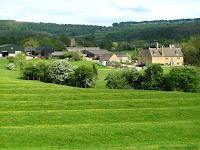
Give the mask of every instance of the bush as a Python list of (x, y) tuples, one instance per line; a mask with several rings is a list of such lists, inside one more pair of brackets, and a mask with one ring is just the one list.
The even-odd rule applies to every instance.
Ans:
[(50, 65), (48, 62), (44, 61), (40, 61), (36, 63), (35, 66), (34, 78), (38, 80), (47, 81), (48, 79), (48, 69)]
[(59, 57), (59, 58), (63, 59), (70, 58), (72, 54), (72, 52), (68, 52), (64, 54)]
[(76, 52), (72, 52), (71, 56), (73, 60), (78, 61), (82, 60), (83, 58), (83, 57), (80, 53)]
[(196, 70), (193, 68), (174, 68), (170, 70), (169, 77), (170, 85), (172, 89), (173, 90), (177, 90), (187, 92), (194, 92), (198, 91), (198, 88), (199, 78), (197, 70)]
[(163, 70), (159, 64), (152, 64), (148, 66), (144, 73), (144, 80), (142, 84), (143, 88), (149, 90), (158, 90), (162, 89), (163, 75)]
[(105, 80), (107, 80), (106, 87), (112, 89), (126, 89), (128, 85), (128, 83), (125, 77), (122, 76), (122, 72), (120, 71), (118, 72), (112, 72), (108, 74)]
[(111, 73), (110, 72), (107, 76), (105, 80), (107, 80), (107, 82), (106, 87), (112, 89), (141, 89), (141, 85), (142, 77), (141, 73), (139, 72), (134, 68), (135, 69), (129, 69), (116, 72)]
[(35, 65), (34, 66), (32, 62), (30, 62), (25, 64), (24, 65), (21, 71), (21, 72), (24, 77), (29, 80), (30, 78), (30, 80), (33, 79), (34, 79)]
[(56, 61), (50, 64), (49, 68), (48, 70), (50, 79), (55, 83), (60, 83), (58, 84), (64, 83), (62, 84), (67, 84), (69, 77), (69, 75), (73, 70), (70, 64), (65, 60), (59, 60), (57, 61)]
[(24, 60), (25, 62), (26, 58), (26, 55), (25, 54), (21, 52), (22, 53), (17, 53), (15, 57), (16, 62), (17, 61), (21, 61)]
[(86, 66), (82, 65), (84, 66), (81, 66), (77, 68), (76, 68), (74, 72), (70, 74), (70, 78), (69, 85), (81, 87), (90, 87), (95, 85), (95, 76), (93, 72), (93, 69), (90, 67)]
[(138, 70), (134, 68), (132, 69), (123, 70), (122, 74), (122, 78), (123, 77), (125, 78), (127, 82), (129, 87), (136, 89), (141, 89), (142, 76), (140, 72), (136, 71)]
[(15, 58), (12, 56), (10, 56), (9, 59), (9, 63), (15, 63)]
[(15, 64), (14, 63), (10, 63), (7, 65), (7, 69), (10, 70), (14, 70), (15, 68)]

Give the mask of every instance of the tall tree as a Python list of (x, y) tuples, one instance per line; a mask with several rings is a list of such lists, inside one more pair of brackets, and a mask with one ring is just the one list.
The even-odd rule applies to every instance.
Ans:
[(189, 40), (188, 41), (183, 43), (182, 46), (182, 51), (184, 55), (185, 61), (186, 64), (197, 65), (195, 66), (200, 66), (200, 35), (194, 35), (196, 36), (191, 36)]
[(32, 38), (27, 38), (29, 39), (25, 39), (24, 42), (23, 46), (26, 47), (32, 47), (36, 48), (40, 46), (39, 45), (38, 41), (37, 41)]

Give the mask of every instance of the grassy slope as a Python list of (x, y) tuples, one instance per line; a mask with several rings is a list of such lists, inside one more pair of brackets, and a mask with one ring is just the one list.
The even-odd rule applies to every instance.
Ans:
[(4, 69), (7, 62), (0, 60), (0, 134), (0, 149), (196, 149), (200, 148), (200, 94), (196, 93), (167, 92), (155, 91), (119, 90), (95, 89), (83, 89), (59, 85), (44, 83), (37, 81), (31, 81), (21, 80), (18, 71), (9, 71)]

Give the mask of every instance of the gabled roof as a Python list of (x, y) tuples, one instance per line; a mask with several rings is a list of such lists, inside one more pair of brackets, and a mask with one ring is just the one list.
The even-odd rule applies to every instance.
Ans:
[(85, 50), (95, 55), (100, 57), (104, 55), (105, 54), (114, 54), (112, 52), (105, 50)]
[(109, 61), (109, 60), (113, 55), (115, 53), (109, 53), (105, 54), (100, 57), (100, 61)]
[(152, 57), (183, 57), (183, 53), (182, 53), (180, 48), (161, 48), (157, 49), (155, 48), (151, 48), (149, 49)]
[(69, 51), (77, 51), (90, 50), (100, 50), (100, 48), (98, 47), (67, 47), (66, 50)]
[(139, 53), (138, 57), (145, 57), (148, 51), (149, 50), (142, 50), (140, 54)]
[[(163, 57), (183, 57), (183, 54), (180, 48), (170, 48), (172, 49), (168, 48), (164, 48), (163, 51), (164, 52)], [(159, 51), (162, 55), (162, 49), (159, 49)]]
[(126, 53), (114, 53), (118, 56), (116, 57), (129, 57), (130, 55)]
[(158, 50), (155, 48), (149, 48), (149, 50), (151, 54), (152, 57), (162, 57), (161, 52), (160, 54), (160, 50)]

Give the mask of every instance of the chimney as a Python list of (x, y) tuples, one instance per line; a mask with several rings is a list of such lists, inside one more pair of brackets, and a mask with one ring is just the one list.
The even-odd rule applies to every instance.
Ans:
[(157, 41), (156, 46), (157, 51), (159, 48), (159, 43)]
[(162, 57), (164, 57), (164, 46), (162, 46)]
[(172, 45), (170, 43), (169, 48), (172, 49)]
[(71, 42), (70, 45), (71, 47), (77, 45), (75, 43), (75, 39), (73, 38), (71, 38)]

